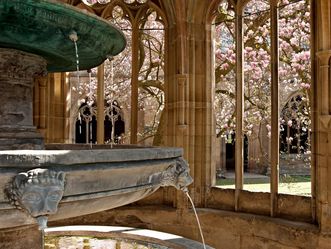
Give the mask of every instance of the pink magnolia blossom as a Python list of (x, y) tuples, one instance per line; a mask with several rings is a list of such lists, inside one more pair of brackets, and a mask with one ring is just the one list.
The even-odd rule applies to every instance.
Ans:
[(288, 126), (291, 127), (293, 123), (292, 120), (289, 120), (287, 123)]

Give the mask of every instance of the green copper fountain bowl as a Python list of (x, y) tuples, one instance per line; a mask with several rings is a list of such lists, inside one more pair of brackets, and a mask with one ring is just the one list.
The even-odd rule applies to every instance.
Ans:
[(49, 72), (59, 72), (72, 71), (76, 70), (76, 55), (74, 42), (68, 37), (73, 31), (77, 33), (78, 38), (77, 43), (79, 59), (79, 66), (80, 70), (86, 70), (100, 65), (104, 60), (121, 52), (126, 47), (126, 41), (122, 32), (117, 28), (105, 20), (69, 5), (50, 0), (0, 0), (0, 47), (16, 49), (38, 55), (44, 57), (48, 63), (47, 68)]

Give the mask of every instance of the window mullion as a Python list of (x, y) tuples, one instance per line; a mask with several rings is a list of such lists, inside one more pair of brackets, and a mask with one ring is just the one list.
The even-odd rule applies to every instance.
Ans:
[(104, 144), (104, 122), (101, 121), (104, 120), (104, 64), (102, 64), (98, 67), (97, 74), (97, 120), (99, 120), (99, 122), (97, 122), (97, 144)]
[(139, 32), (139, 28), (137, 22), (133, 24), (132, 39), (132, 67), (131, 88), (131, 132), (130, 143), (132, 144), (136, 144), (137, 142), (138, 124), (138, 87), (139, 65), (139, 41), (140, 37)]
[(244, 100), (244, 71), (243, 67), (244, 63), (243, 42), (243, 27), (242, 6), (239, 4), (236, 11), (236, 24), (235, 28), (236, 36), (236, 128), (235, 133), (236, 137), (235, 150), (235, 203), (235, 210), (239, 210), (239, 194), (243, 187), (243, 124)]
[(279, 93), (278, 89), (279, 85), (279, 74), (278, 76), (279, 63), (278, 24), (278, 15), (277, 0), (271, 0), (271, 150), (271, 183), (270, 187), (271, 195), (271, 216), (276, 216), (277, 210), (278, 185), (279, 181)]

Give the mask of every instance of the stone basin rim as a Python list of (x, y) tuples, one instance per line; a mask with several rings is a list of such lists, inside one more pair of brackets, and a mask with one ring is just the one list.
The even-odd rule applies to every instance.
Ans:
[[(48, 236), (90, 236), (98, 238), (123, 239), (134, 240), (138, 241), (147, 242), (158, 245), (165, 246), (169, 249), (203, 249), (202, 243), (174, 234), (148, 229), (138, 228), (119, 226), (102, 226), (94, 225), (90, 226), (86, 225), (74, 225), (72, 226), (68, 226), (50, 227), (45, 230), (45, 235)], [(206, 246), (207, 249), (215, 249), (207, 245)]]
[(136, 149), (128, 148), (122, 148), (87, 150), (6, 150), (0, 151), (0, 168), (9, 167), (48, 167), (52, 165), (71, 165), (103, 163), (121, 162), (140, 161), (159, 160), (174, 159), (183, 156), (183, 148), (167, 147), (153, 147), (151, 148), (140, 148)]

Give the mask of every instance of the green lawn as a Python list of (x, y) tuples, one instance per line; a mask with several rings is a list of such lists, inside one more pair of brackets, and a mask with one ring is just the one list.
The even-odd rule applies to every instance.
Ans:
[[(311, 180), (310, 176), (300, 176), (289, 175), (285, 176), (281, 176), (279, 180), (279, 193), (292, 194), (309, 196), (311, 192)], [(269, 177), (249, 178), (244, 179), (244, 190), (255, 192), (270, 192), (270, 181)], [(224, 188), (235, 188), (235, 180), (231, 178), (232, 179), (217, 179), (217, 187)]]

